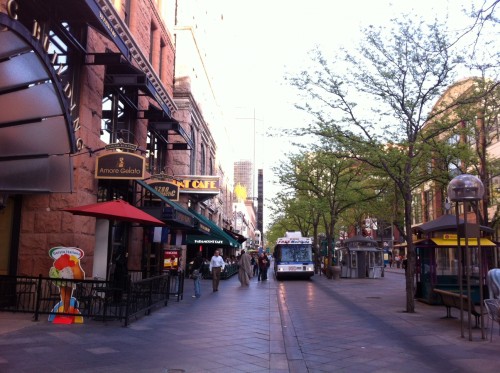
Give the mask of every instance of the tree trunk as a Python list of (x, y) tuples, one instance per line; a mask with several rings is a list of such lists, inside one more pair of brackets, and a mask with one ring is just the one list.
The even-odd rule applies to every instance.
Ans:
[(415, 303), (414, 299), (415, 295), (415, 286), (414, 282), (416, 265), (416, 251), (413, 242), (412, 232), (411, 225), (411, 190), (409, 187), (405, 192), (405, 200), (404, 204), (405, 208), (405, 230), (407, 235), (406, 239), (407, 245), (407, 264), (405, 273), (406, 279), (406, 312), (411, 313), (415, 313)]

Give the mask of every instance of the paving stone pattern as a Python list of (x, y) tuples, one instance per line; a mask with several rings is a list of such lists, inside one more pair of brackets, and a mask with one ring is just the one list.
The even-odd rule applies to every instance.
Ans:
[[(316, 276), (310, 281), (275, 281), (271, 275), (268, 281), (258, 282), (255, 277), (249, 287), (241, 287), (236, 277), (222, 281), (218, 292), (211, 292), (211, 280), (202, 280), (202, 295), (200, 299), (191, 298), (192, 281), (187, 281), (184, 300), (176, 302), (136, 321), (126, 328), (116, 321), (100, 322), (90, 320), (82, 325), (53, 325), (46, 321), (32, 322), (29, 315), (0, 313), (0, 373), (89, 373), (142, 372), (146, 373), (245, 372), (423, 372), (500, 372), (500, 344), (499, 325), (494, 325), (493, 342), (489, 342), (490, 329), (486, 329), (486, 339), (482, 339), (480, 329), (473, 329), (473, 341), (468, 341), (468, 328), (461, 339), (459, 319), (442, 319), (446, 314), (445, 308), (416, 302), (416, 313), (404, 313), (406, 303), (403, 270), (388, 269), (382, 279), (351, 279), (329, 280), (322, 276)], [(458, 310), (452, 310), (453, 316), (459, 316)]]

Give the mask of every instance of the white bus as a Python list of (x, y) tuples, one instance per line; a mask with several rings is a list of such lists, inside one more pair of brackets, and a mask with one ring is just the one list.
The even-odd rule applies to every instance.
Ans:
[(301, 232), (286, 232), (285, 237), (278, 239), (274, 250), (274, 268), (276, 279), (280, 280), (284, 278), (311, 278), (314, 274), (314, 268), (312, 246), (312, 238), (302, 237)]

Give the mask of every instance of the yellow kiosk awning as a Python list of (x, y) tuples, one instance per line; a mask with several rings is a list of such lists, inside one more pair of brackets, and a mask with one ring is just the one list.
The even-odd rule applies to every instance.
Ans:
[[(456, 238), (455, 239), (432, 238), (431, 240), (437, 245), (439, 246), (452, 247), (456, 247), (458, 243)], [(497, 244), (486, 238), (480, 238), (480, 245), (483, 247), (493, 247), (497, 246)], [(478, 246), (477, 243), (477, 238), (469, 238), (468, 241), (468, 245), (471, 246)], [(461, 237), (460, 242), (460, 246), (465, 246), (465, 239)]]

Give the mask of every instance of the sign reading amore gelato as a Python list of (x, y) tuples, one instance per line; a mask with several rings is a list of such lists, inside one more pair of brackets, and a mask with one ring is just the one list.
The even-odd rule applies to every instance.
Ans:
[(117, 152), (115, 153), (105, 154), (96, 158), (95, 179), (144, 179), (145, 169), (145, 158), (136, 154), (121, 152)]

